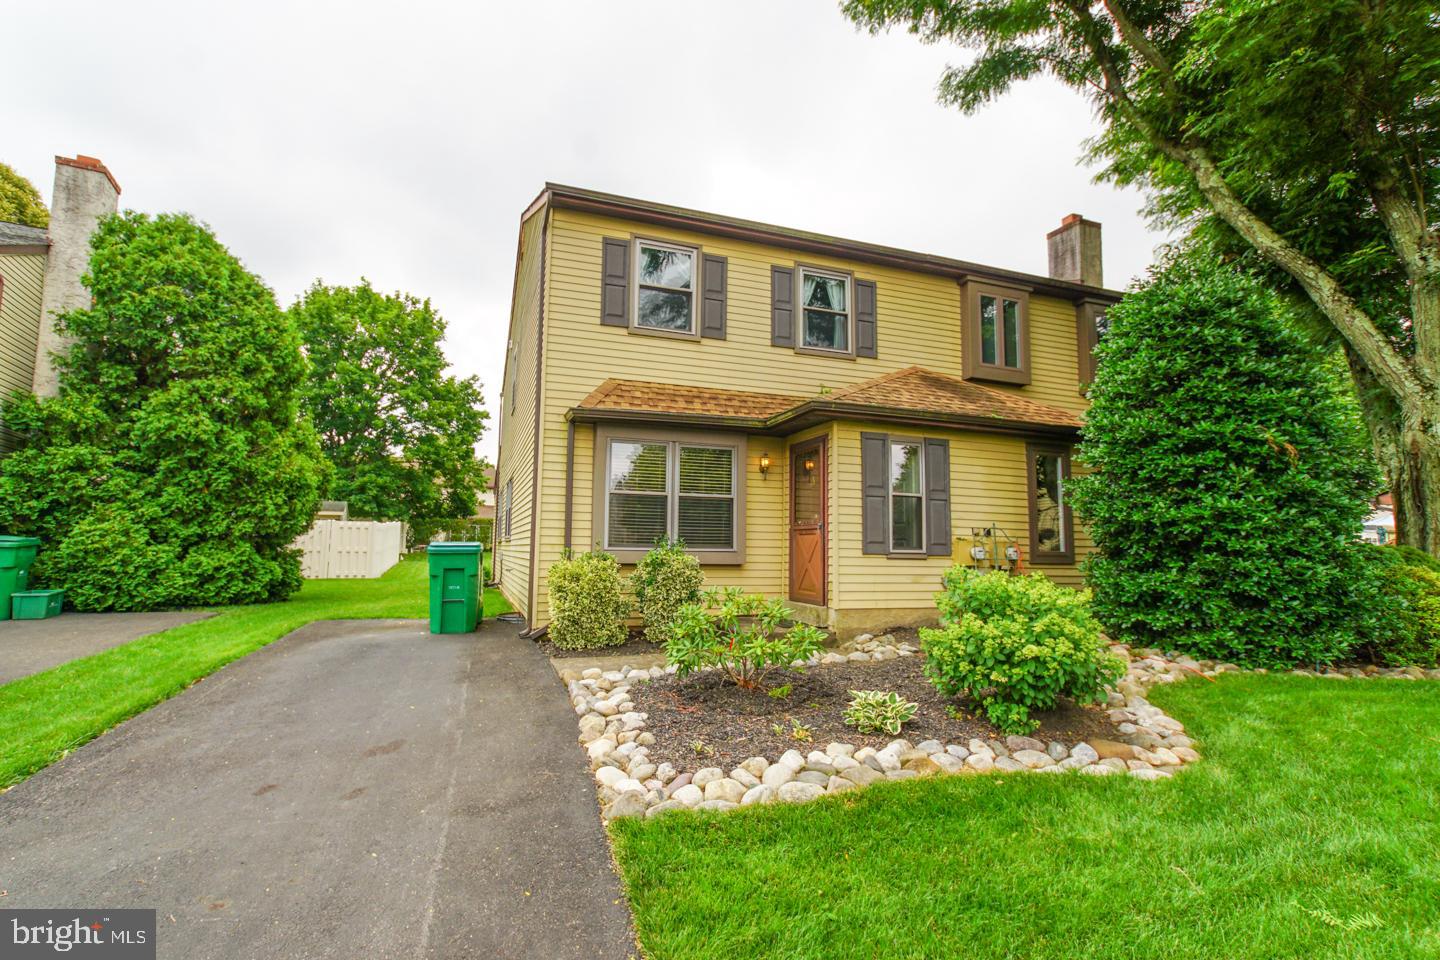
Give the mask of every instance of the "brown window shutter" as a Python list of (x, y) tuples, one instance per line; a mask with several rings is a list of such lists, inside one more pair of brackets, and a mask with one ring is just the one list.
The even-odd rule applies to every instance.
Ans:
[(726, 339), (726, 322), (728, 263), (726, 258), (707, 254), (702, 257), (702, 271), (703, 295), (701, 319), (701, 334), (703, 338)]
[(861, 433), (862, 470), (862, 554), (889, 554), (888, 486), (887, 459), (888, 439), (885, 434)]
[(776, 266), (772, 268), (772, 346), (795, 347), (794, 326), (794, 270), (790, 268)]
[(925, 504), (926, 554), (932, 556), (948, 556), (952, 553), (950, 527), (950, 462), (948, 441), (928, 438), (924, 441), (925, 463)]
[(877, 358), (876, 285), (873, 281), (855, 280), (854, 285), (855, 309), (855, 331), (856, 357)]
[(629, 284), (630, 242), (624, 239), (604, 238), (602, 257), (602, 300), (601, 323), (605, 325), (624, 327), (629, 327), (628, 296)]

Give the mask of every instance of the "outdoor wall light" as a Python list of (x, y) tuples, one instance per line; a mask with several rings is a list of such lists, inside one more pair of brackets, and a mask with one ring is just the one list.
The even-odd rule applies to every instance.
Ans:
[(768, 477), (768, 472), (771, 462), (770, 457), (768, 453), (762, 453), (759, 458), (759, 470), (763, 478), (764, 477)]
[(817, 462), (812, 458), (806, 458), (803, 463), (804, 469), (806, 473), (810, 473), (814, 471)]

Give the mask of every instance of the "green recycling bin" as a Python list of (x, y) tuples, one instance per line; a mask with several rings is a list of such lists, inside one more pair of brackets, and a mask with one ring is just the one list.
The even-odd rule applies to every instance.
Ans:
[(34, 537), (0, 536), (0, 620), (11, 618), (12, 594), (28, 590), (30, 568), (38, 551), (40, 540)]
[(432, 634), (467, 633), (475, 630), (481, 616), (480, 577), (482, 568), (483, 544), (475, 542), (436, 542), (427, 545), (430, 581), (430, 630)]

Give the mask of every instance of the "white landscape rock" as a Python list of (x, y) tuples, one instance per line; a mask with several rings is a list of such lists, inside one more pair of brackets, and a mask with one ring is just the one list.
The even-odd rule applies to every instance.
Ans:
[(777, 799), (782, 802), (795, 803), (806, 802), (817, 798), (825, 794), (825, 788), (816, 784), (796, 781), (792, 781), (781, 786), (777, 791)]

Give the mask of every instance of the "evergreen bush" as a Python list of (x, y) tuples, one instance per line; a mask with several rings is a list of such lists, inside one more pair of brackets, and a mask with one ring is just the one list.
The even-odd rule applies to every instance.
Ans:
[(1085, 566), (1097, 616), (1114, 635), (1132, 642), (1255, 666), (1279, 667), (1332, 661), (1355, 648), (1377, 587), (1356, 541), (1378, 481), (1349, 390), (1326, 352), (1300, 334), (1280, 299), (1230, 269), (1181, 257), (1110, 309), (1079, 458), (1094, 472), (1069, 484), (1070, 495), (1100, 551)]
[(667, 539), (659, 542), (640, 560), (630, 581), (633, 594), (643, 620), (646, 639), (661, 644), (668, 638), (670, 627), (680, 607), (699, 600), (704, 579), (699, 560), (685, 552), (683, 539)]
[(608, 553), (595, 551), (579, 555), (567, 555), (549, 567), (549, 591), (551, 614), (548, 637), (558, 648), (575, 650), (608, 647), (624, 643), (628, 635), (625, 623), (632, 605), (623, 592), (623, 582), (616, 559)]
[(82, 610), (134, 610), (283, 599), (299, 588), (299, 556), (289, 545), (310, 526), (326, 471), (314, 430), (299, 412), (305, 365), (298, 336), (268, 288), (221, 245), (206, 227), (185, 215), (149, 216), (132, 212), (104, 219), (92, 237), (87, 283), (92, 306), (61, 315), (55, 322), (71, 346), (56, 358), (61, 392), (51, 399), (13, 393), (2, 409), (5, 422), (22, 436), (20, 448), (0, 462), (0, 531), (40, 536), (42, 544), (34, 570), (38, 583), (67, 590), (67, 601)]

